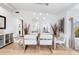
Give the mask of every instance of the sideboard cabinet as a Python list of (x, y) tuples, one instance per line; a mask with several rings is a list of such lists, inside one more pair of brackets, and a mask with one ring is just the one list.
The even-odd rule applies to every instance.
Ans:
[(5, 34), (0, 34), (0, 48), (5, 46), (13, 42), (13, 33), (9, 33)]

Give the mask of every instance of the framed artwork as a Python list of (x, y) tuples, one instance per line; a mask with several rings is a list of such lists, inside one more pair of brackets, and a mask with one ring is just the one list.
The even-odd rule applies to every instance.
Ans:
[(6, 29), (6, 17), (4, 16), (0, 15), (0, 29)]

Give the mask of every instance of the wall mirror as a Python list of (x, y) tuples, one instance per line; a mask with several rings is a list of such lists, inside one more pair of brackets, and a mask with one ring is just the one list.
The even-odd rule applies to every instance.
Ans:
[(0, 29), (6, 29), (6, 17), (4, 16), (0, 15)]

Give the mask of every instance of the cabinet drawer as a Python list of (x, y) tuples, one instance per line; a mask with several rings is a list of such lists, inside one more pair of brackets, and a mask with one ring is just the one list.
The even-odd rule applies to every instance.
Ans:
[(4, 36), (2, 35), (0, 35), (0, 40), (3, 40), (4, 38)]
[(4, 40), (0, 40), (0, 46), (3, 46), (4, 44)]
[(0, 47), (4, 45), (4, 36), (2, 35), (0, 35)]

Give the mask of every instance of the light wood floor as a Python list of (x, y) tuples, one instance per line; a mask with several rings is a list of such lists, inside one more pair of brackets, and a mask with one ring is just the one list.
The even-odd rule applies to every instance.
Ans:
[(58, 46), (56, 50), (52, 50), (53, 52), (52, 54), (49, 49), (45, 46), (41, 46), (40, 49), (39, 49), (34, 46), (29, 46), (25, 52), (24, 51), (22, 47), (15, 43), (11, 44), (1, 49), (0, 50), (0, 55), (79, 55), (79, 52), (77, 52), (71, 49), (59, 48)]

